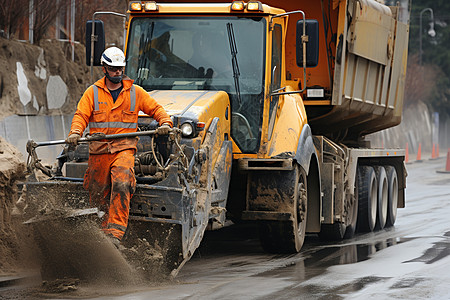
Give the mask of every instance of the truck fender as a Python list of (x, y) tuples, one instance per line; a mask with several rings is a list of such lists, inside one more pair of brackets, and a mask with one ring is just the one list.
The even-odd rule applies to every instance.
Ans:
[(321, 199), (322, 195), (321, 190), (320, 169), (319, 161), (313, 141), (312, 132), (309, 125), (307, 123), (303, 128), (300, 136), (295, 157), (294, 157), (297, 162), (306, 172), (308, 180), (307, 181), (308, 192), (307, 213), (307, 217), (306, 232), (320, 232), (321, 214), (322, 208)]
[(317, 159), (317, 165), (319, 165), (318, 162), (314, 145), (311, 131), (310, 127), (307, 123), (303, 128), (300, 136), (296, 152), (295, 157), (294, 157), (298, 164), (306, 171), (307, 175), (309, 175), (309, 170), (311, 159)]

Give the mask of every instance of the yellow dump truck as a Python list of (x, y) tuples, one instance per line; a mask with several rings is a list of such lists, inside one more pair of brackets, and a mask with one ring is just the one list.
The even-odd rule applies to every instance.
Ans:
[[(169, 247), (173, 249), (168, 265), (173, 274), (190, 258), (200, 243), (206, 229), (216, 229), (226, 225), (226, 220), (258, 222), (263, 249), (276, 253), (291, 253), (300, 251), (307, 233), (318, 233), (322, 238), (339, 239), (352, 236), (356, 231), (370, 231), (394, 225), (398, 207), (404, 207), (406, 178), (403, 149), (373, 149), (364, 136), (400, 124), (401, 118), (407, 57), (408, 25), (399, 20), (399, 7), (389, 7), (372, 0), (311, 0), (192, 3), (177, 2), (130, 1), (126, 24), (126, 74), (151, 94), (171, 115), (175, 127), (167, 137), (158, 135), (155, 121), (143, 114), (140, 118), (140, 140), (135, 169), (138, 186), (131, 201), (129, 229), (124, 241), (145, 237), (147, 241), (170, 240)], [(48, 190), (57, 190), (77, 208), (88, 207), (88, 196), (81, 186), (86, 165), (86, 146), (81, 145), (59, 157), (59, 168), (48, 172), (52, 180), (27, 184), (28, 196), (36, 198), (43, 186)], [(87, 61), (97, 65), (104, 46), (103, 22), (93, 19), (88, 26), (88, 37), (95, 37), (87, 52)], [(164, 236), (155, 233), (157, 225), (165, 228)], [(32, 142), (30, 153), (41, 144)], [(32, 161), (42, 169), (38, 159)]]

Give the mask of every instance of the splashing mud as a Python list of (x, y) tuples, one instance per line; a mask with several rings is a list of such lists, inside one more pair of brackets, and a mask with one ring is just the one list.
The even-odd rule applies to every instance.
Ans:
[(41, 250), (42, 260), (42, 266), (41, 275), (44, 280), (54, 280), (64, 278), (77, 278), (88, 282), (110, 284), (127, 284), (134, 283), (137, 277), (133, 269), (124, 258), (120, 252), (99, 228), (98, 224), (89, 217), (75, 217), (73, 218), (62, 218), (33, 223), (33, 227), (35, 234), (35, 238)]
[(19, 250), (20, 246), (20, 238), (18, 229), (15, 225), (13, 218), (13, 211), (18, 194), (16, 182), (24, 176), (25, 166), (22, 155), (16, 148), (8, 143), (0, 136), (0, 274), (14, 273), (18, 266), (18, 261), (21, 259)]

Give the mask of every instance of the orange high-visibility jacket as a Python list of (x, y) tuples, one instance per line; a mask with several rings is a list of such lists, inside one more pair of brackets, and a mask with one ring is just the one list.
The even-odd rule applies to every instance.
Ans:
[[(138, 113), (141, 111), (154, 118), (160, 125), (166, 123), (173, 124), (169, 116), (161, 105), (156, 102), (143, 88), (133, 84), (133, 80), (126, 77), (122, 80), (123, 88), (115, 103), (105, 83), (105, 76), (86, 90), (79, 102), (74, 116), (69, 134), (75, 133), (82, 134), (89, 124), (89, 131), (91, 135), (95, 133), (116, 134), (133, 132), (137, 132)], [(113, 153), (124, 149), (135, 148), (135, 142), (130, 145), (122, 139), (102, 143), (109, 149), (100, 152), (91, 150), (90, 152), (104, 153), (108, 152)], [(134, 93), (129, 92), (134, 87)], [(136, 97), (130, 97), (133, 93)], [(95, 92), (98, 95), (94, 96)]]

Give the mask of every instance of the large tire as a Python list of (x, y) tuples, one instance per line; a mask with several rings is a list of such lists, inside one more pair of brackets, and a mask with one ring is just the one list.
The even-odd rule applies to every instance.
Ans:
[(259, 228), (261, 245), (266, 252), (273, 253), (295, 253), (300, 251), (303, 245), (306, 233), (307, 200), (307, 181), (306, 172), (301, 167), (297, 167), (294, 171), (297, 177), (295, 190), (294, 194), (293, 221), (288, 221), (284, 222), (280, 221), (265, 221), (261, 222)]
[(359, 186), (359, 169), (357, 169), (357, 174), (354, 185), (354, 192), (353, 196), (347, 195), (346, 208), (347, 213), (346, 218), (346, 225), (347, 225), (345, 233), (344, 238), (352, 238), (354, 235), (356, 231), (358, 214), (358, 209), (359, 197), (358, 193), (359, 189), (358, 184)]
[(369, 232), (373, 231), (376, 223), (377, 211), (377, 180), (375, 172), (373, 168), (369, 166), (360, 166), (358, 174), (358, 201), (359, 199), (358, 207), (358, 211), (357, 232)]
[(398, 182), (397, 173), (394, 167), (390, 166), (385, 166), (386, 171), (387, 175), (388, 191), (388, 205), (386, 227), (390, 227), (394, 225), (396, 219), (398, 202)]
[(333, 240), (337, 241), (346, 238), (351, 238), (355, 235), (357, 221), (358, 211), (358, 176), (356, 176), (355, 186), (353, 195), (346, 194), (345, 205), (345, 211), (343, 216), (344, 220), (343, 222), (336, 222), (332, 224), (321, 224), (321, 230), (319, 234), (320, 238), (326, 240)]
[(297, 194), (295, 198), (296, 202), (295, 209), (296, 209), (294, 226), (295, 240), (295, 251), (298, 252), (300, 251), (303, 245), (306, 234), (307, 212), (308, 191), (307, 186), (307, 179), (306, 172), (300, 167), (298, 167), (299, 173), (299, 178), (296, 189)]
[(375, 229), (380, 230), (384, 228), (386, 224), (387, 217), (388, 211), (388, 185), (386, 172), (384, 167), (380, 166), (375, 166), (374, 168), (377, 175), (378, 188), (377, 207), (377, 219)]

